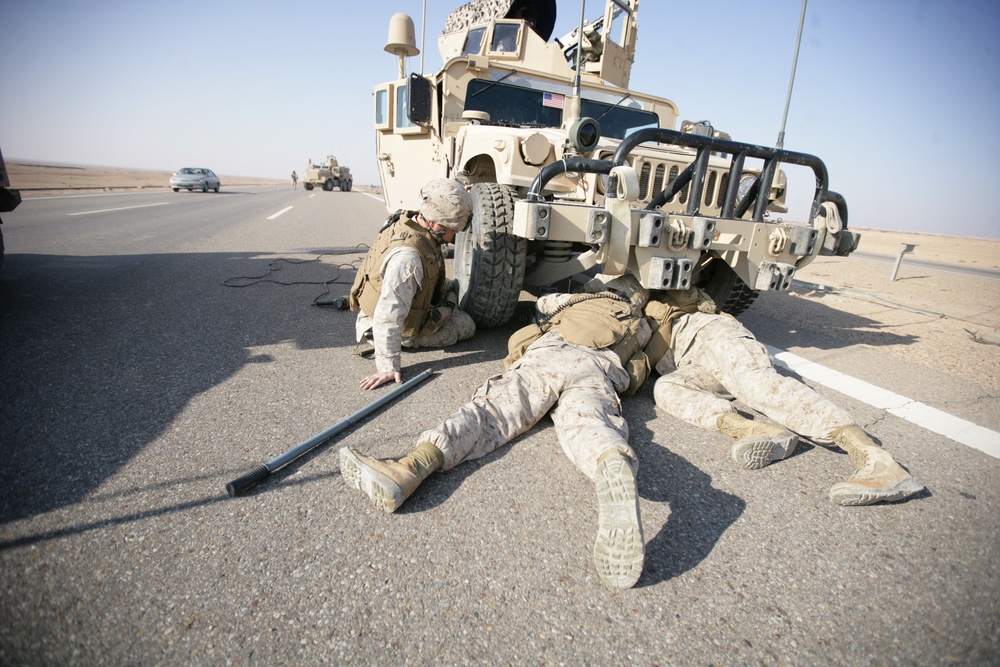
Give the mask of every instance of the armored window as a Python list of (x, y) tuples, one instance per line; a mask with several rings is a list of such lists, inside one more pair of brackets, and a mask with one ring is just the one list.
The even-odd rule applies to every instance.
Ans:
[(616, 3), (618, 9), (612, 13), (612, 21), (606, 28), (603, 33), (603, 37), (609, 41), (619, 46), (623, 46), (626, 39), (626, 30), (628, 25), (627, 16), (631, 14), (630, 10), (621, 5), (625, 3)]
[(546, 96), (542, 91), (480, 79), (470, 80), (464, 111), (484, 111), (490, 114), (491, 122), (495, 124), (514, 126), (560, 127), (562, 118), (562, 96)]
[(640, 129), (651, 127), (658, 127), (658, 118), (655, 113), (639, 109), (621, 106), (614, 106), (607, 103), (584, 99), (581, 102), (581, 116), (595, 118), (600, 123), (602, 136), (617, 139), (624, 139), (630, 134)]
[(388, 88), (380, 88), (375, 91), (375, 124), (377, 129), (387, 129), (390, 127), (389, 108), (389, 92)]
[(493, 35), (490, 47), (490, 51), (494, 53), (502, 53), (509, 54), (517, 52), (518, 46), (518, 37), (520, 29), (520, 24), (516, 23), (496, 23), (494, 27)]
[(408, 107), (408, 87), (404, 85), (396, 87), (395, 110), (395, 119), (397, 128), (403, 128), (412, 127), (414, 124), (409, 120), (407, 111)]
[(465, 45), (462, 52), (462, 56), (474, 55), (479, 54), (481, 51), (483, 39), (485, 32), (485, 27), (479, 27), (469, 30), (467, 35)]

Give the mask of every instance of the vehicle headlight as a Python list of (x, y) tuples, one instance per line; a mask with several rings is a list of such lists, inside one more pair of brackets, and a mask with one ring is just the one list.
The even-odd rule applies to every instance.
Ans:
[(742, 203), (745, 199), (750, 190), (757, 181), (757, 177), (748, 175), (741, 178), (737, 193), (738, 202)]
[(598, 193), (604, 195), (608, 191), (609, 185), (609, 174), (599, 174), (597, 178), (596, 184)]

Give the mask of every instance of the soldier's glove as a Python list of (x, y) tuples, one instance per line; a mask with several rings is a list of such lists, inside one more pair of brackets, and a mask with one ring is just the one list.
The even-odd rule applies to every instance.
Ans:
[(626, 396), (631, 396), (635, 394), (648, 377), (650, 373), (650, 367), (649, 360), (644, 352), (639, 351), (626, 362), (624, 369), (628, 375), (629, 379), (629, 386), (622, 394)]

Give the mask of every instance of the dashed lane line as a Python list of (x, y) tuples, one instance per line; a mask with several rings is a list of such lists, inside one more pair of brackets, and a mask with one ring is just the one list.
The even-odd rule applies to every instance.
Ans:
[(99, 210), (75, 212), (73, 213), (68, 213), (67, 216), (76, 216), (112, 212), (125, 210), (160, 206), (169, 204), (169, 202), (161, 202), (150, 204), (140, 205)]
[(273, 220), (277, 218), (290, 210), (295, 207), (289, 206), (281, 210), (268, 217), (267, 220)]

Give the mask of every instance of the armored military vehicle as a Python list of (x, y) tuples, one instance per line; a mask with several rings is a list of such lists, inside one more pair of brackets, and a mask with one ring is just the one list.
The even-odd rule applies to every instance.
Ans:
[[(727, 313), (738, 314), (747, 308), (761, 290), (788, 290), (795, 271), (822, 254), (849, 255), (860, 237), (847, 229), (847, 201), (829, 189), (826, 165), (816, 156), (735, 141), (706, 122), (679, 121), (677, 108), (671, 100), (630, 90), (628, 86), (636, 46), (638, 0), (606, 0), (603, 16), (582, 24), (562, 39), (551, 39), (557, 13), (554, 0), (476, 0), (450, 13), (438, 42), (444, 66), (434, 75), (406, 74), (406, 58), (418, 55), (412, 20), (403, 13), (392, 16), (386, 50), (398, 57), (398, 78), (375, 87), (374, 108), (378, 164), (387, 210), (418, 209), (420, 187), (432, 177), (453, 177), (470, 186), (475, 208), (469, 229), (456, 240), (455, 271), (461, 284), (461, 304), (481, 326), (497, 326), (510, 320), (522, 289), (535, 294), (567, 286), (574, 276), (598, 270), (616, 275), (630, 269), (648, 289), (704, 288)], [(815, 175), (815, 190), (807, 220), (796, 222), (774, 217), (788, 212), (785, 164)]]
[(340, 165), (334, 156), (328, 155), (324, 164), (315, 164), (309, 160), (306, 172), (302, 180), (304, 188), (311, 191), (315, 187), (320, 187), (326, 191), (330, 191), (337, 187), (344, 192), (351, 191), (353, 179), (348, 167)]

